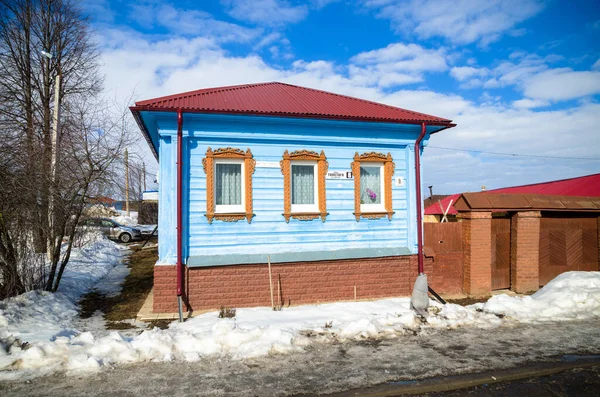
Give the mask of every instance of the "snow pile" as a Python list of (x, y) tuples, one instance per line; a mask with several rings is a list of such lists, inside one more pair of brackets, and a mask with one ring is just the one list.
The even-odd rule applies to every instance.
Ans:
[(485, 312), (508, 316), (522, 322), (531, 321), (554, 321), (584, 319), (600, 317), (600, 272), (579, 272), (573, 271), (560, 274), (540, 290), (531, 296), (517, 297), (512, 297), (505, 295), (498, 295), (493, 297), (486, 303), (480, 306)]
[(61, 336), (71, 336), (79, 332), (72, 329), (74, 320), (78, 319), (78, 312), (77, 303), (81, 296), (90, 290), (97, 282), (108, 274), (116, 266), (121, 264), (122, 250), (118, 245), (106, 239), (101, 234), (97, 233), (86, 237), (88, 242), (83, 248), (74, 248), (64, 273), (57, 293), (33, 291), (0, 302), (0, 340), (5, 340), (11, 336), (18, 338), (24, 342), (37, 342), (53, 340)]
[[(564, 320), (600, 317), (600, 272), (570, 272), (558, 277), (537, 293), (530, 297), (495, 296), (486, 303), (464, 307), (452, 304), (442, 305), (433, 302), (425, 322), (419, 319), (410, 308), (410, 298), (397, 298), (366, 302), (348, 302), (290, 307), (276, 312), (267, 307), (239, 309), (234, 318), (219, 319), (217, 312), (204, 313), (183, 323), (173, 322), (167, 330), (151, 329), (130, 338), (119, 332), (100, 333), (68, 331), (68, 319), (73, 313), (48, 319), (51, 324), (65, 324), (65, 329), (49, 338), (40, 338), (27, 349), (16, 346), (11, 347), (9, 355), (0, 351), (0, 379), (12, 379), (62, 371), (70, 372), (93, 371), (107, 365), (148, 361), (158, 362), (176, 360), (194, 362), (207, 357), (228, 357), (239, 359), (303, 350), (310, 343), (355, 340), (370, 338), (394, 338), (426, 328), (454, 328), (462, 326), (495, 327), (513, 321)], [(51, 304), (74, 310), (73, 307), (39, 294)], [(5, 321), (16, 322), (5, 315)]]

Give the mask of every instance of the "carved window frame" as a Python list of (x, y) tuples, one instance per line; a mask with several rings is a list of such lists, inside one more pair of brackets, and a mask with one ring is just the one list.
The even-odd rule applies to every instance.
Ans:
[[(255, 170), (256, 162), (253, 157), (251, 150), (248, 148), (245, 152), (241, 149), (229, 147), (215, 149), (214, 151), (209, 147), (202, 162), (204, 171), (206, 175), (206, 197), (207, 207), (206, 216), (210, 225), (214, 219), (227, 222), (236, 222), (245, 218), (249, 224), (254, 216), (253, 209), (253, 198), (252, 176)], [(215, 208), (215, 160), (223, 159), (243, 160), (243, 180), (245, 212), (220, 213), (216, 213)]]
[[(286, 149), (280, 162), (281, 171), (284, 177), (284, 210), (283, 215), (286, 222), (289, 223), (290, 218), (306, 221), (312, 220), (320, 218), (324, 223), (328, 214), (326, 208), (326, 186), (325, 179), (328, 169), (328, 163), (325, 155), (322, 150), (320, 154), (316, 152), (307, 150), (300, 150), (290, 153)], [(292, 212), (291, 195), (291, 166), (294, 161), (315, 161), (317, 164), (317, 172), (316, 172), (318, 192), (317, 191), (318, 212)]]
[[(370, 219), (380, 219), (386, 217), (391, 220), (394, 213), (392, 209), (392, 189), (393, 177), (395, 170), (395, 164), (390, 153), (386, 154), (375, 152), (368, 152), (359, 155), (356, 151), (351, 167), (354, 179), (354, 213), (357, 223), (361, 218)], [(362, 163), (378, 163), (383, 165), (383, 176), (384, 202), (383, 211), (362, 211), (360, 200), (360, 168)]]

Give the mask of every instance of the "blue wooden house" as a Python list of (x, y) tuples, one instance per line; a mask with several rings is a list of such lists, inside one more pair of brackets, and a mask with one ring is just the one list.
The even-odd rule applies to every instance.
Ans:
[(282, 83), (264, 83), (205, 89), (137, 102), (131, 110), (159, 163), (159, 259), (155, 268), (154, 311), (173, 312), (177, 309), (177, 295), (192, 310), (234, 306), (270, 305), (272, 299), (287, 304), (407, 295), (416, 274), (416, 255), (418, 251), (417, 214), (421, 209), (416, 193), (415, 142), (421, 137), (420, 151), (432, 134), (453, 126), (450, 120), (360, 99)]

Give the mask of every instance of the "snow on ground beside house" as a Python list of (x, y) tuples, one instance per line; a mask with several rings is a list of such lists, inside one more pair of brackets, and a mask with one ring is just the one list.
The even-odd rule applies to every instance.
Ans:
[[(18, 356), (22, 353), (26, 353), (33, 358), (37, 353), (36, 345), (64, 340), (69, 340), (80, 333), (75, 324), (79, 321), (77, 301), (100, 281), (99, 288), (102, 292), (115, 293), (116, 285), (122, 283), (129, 269), (122, 263), (124, 248), (108, 240), (99, 233), (87, 236), (85, 245), (79, 248), (73, 248), (69, 262), (63, 274), (58, 292), (32, 291), (0, 302), (0, 368), (5, 368), (5, 364), (14, 362), (13, 352)], [(2, 347), (9, 348), (5, 344), (10, 344), (16, 337), (22, 342), (28, 342), (33, 348), (22, 352), (17, 346), (10, 349), (11, 354), (7, 354)], [(40, 354), (40, 358), (48, 354)]]
[(27, 350), (15, 348), (0, 358), (0, 379), (20, 379), (45, 373), (64, 371), (68, 373), (95, 370), (107, 365), (148, 361), (167, 361), (176, 360), (194, 362), (207, 357), (228, 357), (239, 359), (304, 350), (307, 345), (316, 341), (326, 342), (375, 338), (400, 338), (407, 333), (411, 334), (428, 328), (483, 327), (487, 328), (522, 322), (594, 318), (600, 317), (600, 272), (570, 272), (558, 277), (537, 293), (529, 297), (494, 296), (486, 303), (464, 307), (452, 304), (443, 305), (433, 302), (426, 323), (417, 318), (409, 306), (410, 298), (397, 298), (366, 302), (347, 302), (291, 307), (276, 312), (266, 307), (239, 309), (234, 318), (219, 319), (217, 312), (204, 313), (183, 323), (173, 322), (167, 330), (151, 329), (131, 337), (119, 332), (65, 332), (56, 336), (51, 340), (40, 338)]

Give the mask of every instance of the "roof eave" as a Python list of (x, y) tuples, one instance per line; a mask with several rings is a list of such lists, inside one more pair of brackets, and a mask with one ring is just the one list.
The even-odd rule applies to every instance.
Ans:
[[(182, 109), (184, 113), (238, 115), (249, 115), (275, 117), (302, 118), (313, 119), (336, 120), (367, 122), (389, 123), (394, 124), (401, 124), (420, 125), (424, 123), (429, 126), (439, 126), (444, 127), (432, 133), (437, 133), (443, 130), (457, 126), (449, 120), (430, 121), (426, 120), (404, 120), (380, 119), (364, 117), (355, 117), (335, 116), (289, 113), (267, 112), (220, 111), (216, 110), (192, 109)], [(134, 114), (142, 111), (163, 112), (177, 112), (181, 108), (172, 108), (148, 106), (147, 105), (141, 106), (136, 105), (129, 108)]]
[(136, 106), (132, 106), (129, 108), (132, 113), (135, 120), (143, 134), (143, 135), (151, 149), (152, 152), (157, 162), (159, 158), (157, 150), (153, 143), (148, 130), (146, 126), (141, 117), (140, 110)]

